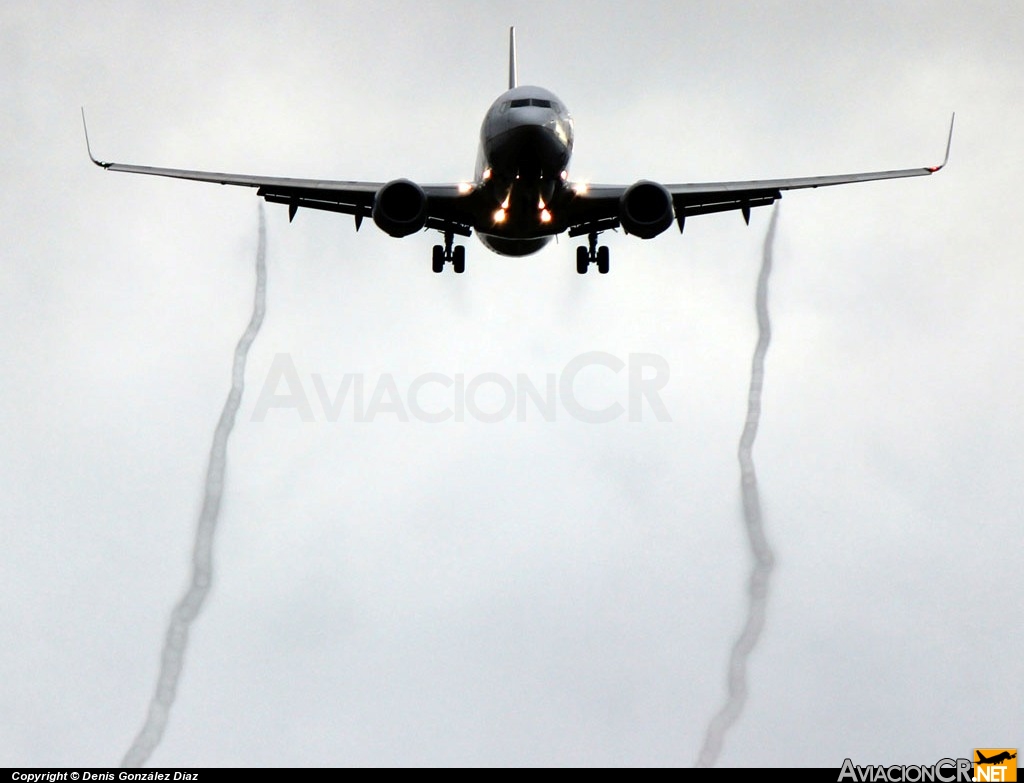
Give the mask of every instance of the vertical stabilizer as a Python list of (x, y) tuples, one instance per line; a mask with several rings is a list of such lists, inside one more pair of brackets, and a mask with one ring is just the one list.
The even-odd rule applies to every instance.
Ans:
[(514, 26), (510, 27), (509, 42), (509, 90), (518, 86), (515, 30)]

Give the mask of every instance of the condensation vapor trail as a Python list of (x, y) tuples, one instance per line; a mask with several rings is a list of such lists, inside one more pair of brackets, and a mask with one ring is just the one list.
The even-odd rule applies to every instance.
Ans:
[(121, 767), (138, 767), (145, 763), (162, 738), (176, 694), (191, 625), (201, 610), (210, 588), (213, 568), (213, 541), (218, 521), (224, 486), (227, 442), (232, 431), (244, 389), (244, 377), (248, 353), (258, 333), (264, 317), (266, 302), (266, 230), (264, 210), (261, 202), (259, 208), (259, 225), (254, 306), (250, 320), (234, 351), (231, 387), (214, 432), (206, 475), (204, 496), (195, 536), (190, 584), (172, 612), (163, 646), (156, 690), (151, 700), (145, 722), (122, 761)]
[(709, 723), (697, 763), (697, 767), (712, 767), (718, 759), (726, 732), (739, 718), (747, 697), (747, 663), (764, 627), (770, 575), (774, 564), (774, 558), (764, 532), (762, 512), (752, 450), (760, 420), (765, 358), (771, 337), (767, 297), (778, 211), (777, 204), (772, 214), (763, 249), (763, 259), (756, 290), (756, 309), (759, 334), (752, 361), (746, 420), (739, 443), (738, 454), (741, 472), (741, 487), (744, 523), (754, 561), (748, 584), (749, 603), (745, 624), (731, 651), (728, 670), (728, 696), (726, 702)]

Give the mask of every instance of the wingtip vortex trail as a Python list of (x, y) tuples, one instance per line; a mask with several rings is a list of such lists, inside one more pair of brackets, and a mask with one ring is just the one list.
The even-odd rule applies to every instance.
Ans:
[(747, 666), (749, 657), (754, 650), (764, 627), (770, 582), (775, 560), (764, 530), (758, 483), (752, 453), (760, 421), (765, 359), (771, 339), (771, 327), (768, 306), (768, 285), (773, 263), (773, 252), (779, 209), (777, 203), (773, 210), (764, 244), (762, 263), (758, 278), (755, 299), (758, 328), (758, 338), (752, 360), (746, 419), (738, 447), (744, 525), (754, 562), (748, 581), (748, 610), (744, 625), (731, 650), (727, 675), (727, 700), (709, 722), (696, 766), (711, 767), (717, 762), (727, 731), (740, 717), (747, 698)]
[(151, 699), (145, 722), (120, 763), (122, 767), (140, 767), (147, 761), (162, 739), (176, 695), (192, 622), (200, 613), (211, 586), (213, 575), (213, 541), (217, 526), (224, 487), (228, 440), (232, 431), (244, 390), (244, 376), (249, 351), (262, 325), (266, 308), (266, 224), (263, 203), (260, 201), (255, 291), (252, 316), (235, 348), (232, 367), (231, 387), (214, 432), (205, 481), (203, 501), (196, 530), (192, 558), (192, 572), (189, 586), (172, 611), (163, 645), (156, 689)]

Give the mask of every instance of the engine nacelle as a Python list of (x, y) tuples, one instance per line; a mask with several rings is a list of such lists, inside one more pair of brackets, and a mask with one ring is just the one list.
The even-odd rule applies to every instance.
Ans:
[(424, 228), (427, 217), (427, 198), (421, 187), (406, 179), (398, 179), (387, 183), (376, 193), (372, 210), (372, 218), (377, 226), (392, 237), (401, 238), (417, 232)]
[(674, 218), (674, 211), (671, 195), (664, 186), (651, 181), (641, 180), (629, 187), (623, 194), (620, 200), (620, 224), (626, 233), (645, 239), (649, 239), (665, 231), (671, 224)]

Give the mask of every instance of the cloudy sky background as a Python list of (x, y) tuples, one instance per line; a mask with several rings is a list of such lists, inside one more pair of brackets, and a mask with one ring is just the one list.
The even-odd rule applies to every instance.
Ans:
[[(1024, 226), (1016, 193), (1024, 176), (1024, 12), (1017, 3), (641, 3), (518, 3), (513, 16), (507, 3), (11, 3), (0, 10), (0, 172), (2, 367), (0, 694), (2, 766), (117, 764), (141, 724), (153, 687), (167, 615), (184, 587), (210, 437), (229, 384), (231, 352), (251, 308), (258, 205), (252, 191), (102, 172), (87, 162), (77, 108), (87, 106), (97, 156), (130, 163), (336, 179), (454, 181), (471, 175), (481, 116), (505, 86), (507, 25), (518, 26), (521, 81), (552, 88), (576, 117), (575, 177), (605, 182), (726, 180), (895, 168), (940, 162), (950, 111), (958, 111), (951, 163), (940, 176), (788, 194), (782, 203), (770, 297), (774, 326), (756, 460), (776, 567), (765, 634), (751, 664), (749, 704), (722, 751), (722, 765), (925, 763), (983, 746), (1022, 745), (1019, 546), (1022, 512)], [(177, 703), (153, 765), (533, 764), (691, 764), (724, 693), (726, 654), (742, 622), (749, 557), (741, 527), (736, 456), (756, 329), (752, 296), (769, 211), (702, 217), (647, 243), (612, 233), (612, 275), (576, 277), (572, 240), (521, 261), (494, 256), (471, 239), (465, 276), (429, 272), (430, 235), (397, 240), (341, 216), (268, 206), (269, 304), (230, 454), (213, 592), (194, 629)], [(584, 425), (561, 412), (558, 421), (429, 423), (326, 421), (309, 376), (336, 390), (345, 373), (394, 374), (401, 388), (421, 372), (527, 374), (538, 383), (584, 351), (659, 353), (673, 373), (663, 396), (674, 421)], [(309, 424), (287, 410), (250, 420), (261, 387), (276, 353), (290, 353), (318, 418)], [(596, 369), (582, 380), (593, 405), (626, 400), (624, 379)]]

